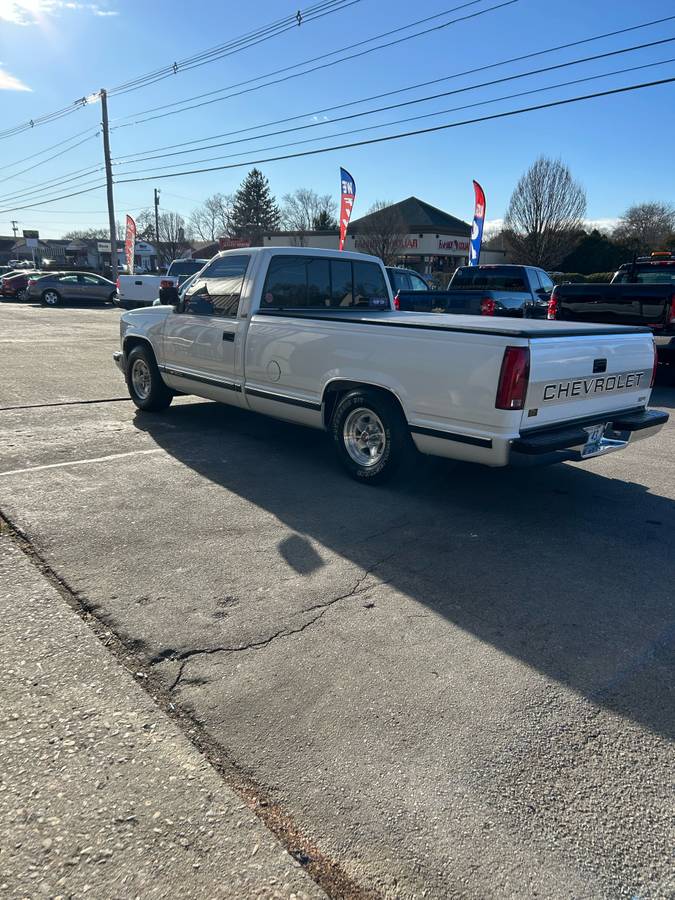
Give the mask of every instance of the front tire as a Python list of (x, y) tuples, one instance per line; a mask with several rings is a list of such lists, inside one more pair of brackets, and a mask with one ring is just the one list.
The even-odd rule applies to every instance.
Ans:
[(402, 412), (396, 401), (384, 394), (370, 389), (357, 389), (348, 393), (337, 405), (331, 423), (332, 436), (340, 461), (354, 479), (360, 482), (374, 485), (384, 482), (400, 471), (411, 458), (413, 446), (408, 427)]
[(143, 345), (138, 345), (132, 349), (127, 358), (126, 375), (128, 389), (131, 399), (138, 408), (144, 411), (161, 411), (169, 407), (172, 400), (173, 395), (162, 379), (153, 354), (149, 348)]
[(62, 301), (60, 296), (57, 291), (53, 290), (47, 290), (43, 292), (41, 299), (42, 305), (46, 306), (55, 307), (61, 305)]

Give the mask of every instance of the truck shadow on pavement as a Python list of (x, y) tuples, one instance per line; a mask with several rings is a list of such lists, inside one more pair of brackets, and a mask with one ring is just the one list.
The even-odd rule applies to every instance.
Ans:
[(493, 470), (422, 457), (408, 480), (376, 489), (354, 483), (338, 468), (327, 435), (211, 403), (177, 403), (162, 417), (136, 413), (135, 425), (149, 434), (170, 455), (203, 477), (273, 514), (295, 533), (276, 548), (294, 572), (307, 576), (323, 565), (317, 546), (329, 549), (454, 624), (589, 699), (667, 736), (675, 735), (674, 675), (675, 615), (671, 538), (675, 524), (675, 504), (638, 484), (597, 474), (598, 462), (530, 470)]

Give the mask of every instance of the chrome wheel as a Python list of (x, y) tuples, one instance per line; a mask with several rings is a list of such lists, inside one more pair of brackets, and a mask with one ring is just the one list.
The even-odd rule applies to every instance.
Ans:
[(134, 391), (141, 400), (147, 400), (150, 395), (152, 385), (151, 374), (149, 367), (144, 359), (138, 358), (133, 363), (131, 371), (131, 379)]
[(384, 426), (379, 417), (371, 410), (363, 407), (352, 410), (345, 420), (343, 428), (343, 434), (344, 446), (352, 460), (362, 467), (371, 467), (377, 465), (383, 457), (386, 447), (386, 434)]
[(58, 305), (59, 301), (59, 296), (56, 292), (52, 291), (46, 291), (43, 297), (44, 301), (46, 305), (54, 306)]

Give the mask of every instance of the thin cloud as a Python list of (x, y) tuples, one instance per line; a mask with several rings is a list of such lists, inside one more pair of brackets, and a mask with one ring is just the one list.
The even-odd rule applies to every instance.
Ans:
[(65, 11), (89, 13), (98, 16), (116, 16), (118, 12), (96, 3), (84, 3), (73, 0), (0, 0), (0, 21), (21, 26), (32, 26), (42, 24), (47, 18), (58, 16), (60, 12)]
[(21, 80), (5, 71), (1, 66), (0, 68), (0, 90), (14, 91), (31, 92), (32, 90), (28, 85), (24, 84)]

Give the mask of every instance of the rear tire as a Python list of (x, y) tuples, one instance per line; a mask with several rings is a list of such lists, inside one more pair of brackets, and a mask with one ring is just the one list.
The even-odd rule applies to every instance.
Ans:
[(161, 411), (169, 407), (173, 397), (171, 390), (163, 382), (152, 351), (146, 345), (138, 345), (132, 349), (127, 358), (126, 379), (129, 393), (132, 400), (137, 407), (144, 411)]
[(41, 299), (42, 306), (56, 307), (62, 304), (62, 300), (57, 291), (49, 289), (43, 292)]
[(331, 421), (331, 432), (340, 462), (354, 479), (362, 483), (375, 485), (385, 482), (400, 471), (411, 461), (414, 448), (407, 423), (397, 402), (385, 394), (375, 390), (364, 388), (351, 391), (338, 403)]

